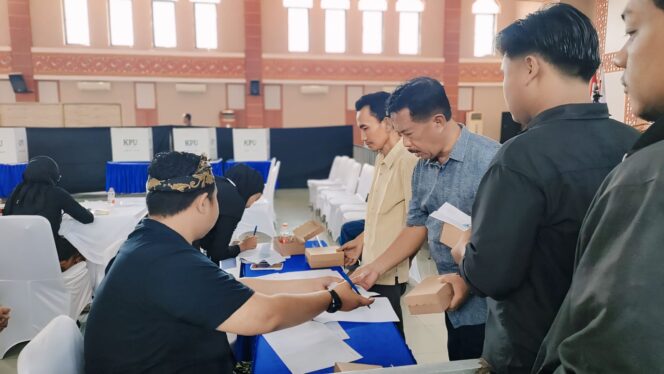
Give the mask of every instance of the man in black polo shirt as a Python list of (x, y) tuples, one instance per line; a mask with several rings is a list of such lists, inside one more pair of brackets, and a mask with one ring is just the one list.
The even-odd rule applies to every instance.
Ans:
[(354, 293), (346, 283), (339, 283), (331, 292), (325, 289), (335, 278), (322, 278), (311, 281), (268, 281), (257, 279), (236, 280), (219, 268), (192, 246), (192, 242), (203, 237), (213, 226), (219, 214), (214, 178), (205, 159), (189, 153), (170, 152), (157, 155), (149, 168), (147, 203), (149, 214), (129, 237), (111, 264), (94, 300), (85, 333), (85, 364), (87, 373), (232, 373), (233, 359), (225, 332), (247, 335), (256, 335), (296, 325), (311, 319), (323, 311), (350, 310), (362, 305), (368, 305), (372, 301)]
[(447, 276), (444, 280), (455, 284), (455, 296), (464, 295), (462, 288), (469, 287), (474, 294), (487, 297), (488, 315), (486, 326), (483, 356), (497, 373), (530, 372), (542, 341), (553, 321), (571, 283), (575, 249), (581, 223), (592, 200), (603, 179), (616, 166), (638, 137), (638, 131), (609, 118), (607, 104), (590, 104), (588, 85), (600, 63), (598, 36), (589, 19), (575, 8), (565, 4), (555, 4), (509, 26), (499, 33), (496, 46), (503, 55), (504, 89), (506, 101), (514, 119), (525, 126), (526, 131), (504, 144), (497, 154), (480, 185), (472, 211), (472, 238), (467, 246), (458, 247), (452, 252), (458, 262), (465, 255), (460, 265), (460, 275)]

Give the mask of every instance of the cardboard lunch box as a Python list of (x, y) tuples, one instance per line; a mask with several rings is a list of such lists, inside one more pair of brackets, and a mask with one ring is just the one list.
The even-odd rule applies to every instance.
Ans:
[(332, 246), (328, 247), (306, 248), (305, 252), (306, 260), (309, 265), (312, 269), (321, 268), (327, 268), (337, 266), (344, 266), (344, 253), (337, 251), (339, 247), (337, 246)]
[(418, 285), (407, 294), (405, 295), (404, 300), (409, 310), (412, 315), (422, 314), (443, 313), (449, 306), (453, 296), (453, 289), (450, 283), (442, 283), (438, 280), (439, 276), (435, 275), (426, 278)]
[(291, 241), (287, 243), (281, 243), (278, 236), (273, 239), (274, 249), (283, 256), (287, 256), (301, 254), (305, 254), (305, 245), (306, 241), (325, 231), (325, 228), (319, 223), (315, 221), (309, 221), (293, 229), (293, 236)]
[(382, 368), (382, 366), (377, 365), (373, 365), (354, 363), (347, 363), (337, 362), (334, 367), (334, 373), (347, 372), (358, 371), (374, 369)]
[(443, 223), (440, 238), (440, 242), (447, 246), (451, 248), (455, 247), (461, 240), (470, 240), (471, 230), (470, 228), (463, 230), (452, 224), (447, 223)]

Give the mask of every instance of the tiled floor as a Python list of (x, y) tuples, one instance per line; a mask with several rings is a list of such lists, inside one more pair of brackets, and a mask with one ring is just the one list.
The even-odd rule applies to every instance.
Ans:
[[(412, 316), (408, 314), (406, 306), (402, 305), (404, 312), (404, 321), (406, 340), (418, 363), (429, 363), (449, 361), (446, 347), (447, 335), (442, 315), (428, 315)], [(308, 207), (308, 191), (295, 189), (293, 190), (277, 190), (275, 202), (278, 224), (288, 222), (290, 227), (294, 227), (310, 219), (315, 219), (315, 216)], [(0, 363), (0, 374), (16, 374), (16, 361), (23, 344), (13, 348)], [(334, 242), (327, 234), (323, 234), (319, 237), (329, 242)], [(426, 274), (427, 270), (422, 272)]]

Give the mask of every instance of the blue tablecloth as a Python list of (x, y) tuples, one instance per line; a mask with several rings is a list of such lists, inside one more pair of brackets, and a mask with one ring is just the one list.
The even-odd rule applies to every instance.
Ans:
[(248, 166), (253, 168), (261, 173), (264, 179), (265, 184), (267, 182), (271, 161), (247, 161), (237, 162), (232, 159), (230, 159), (224, 162), (223, 170), (224, 172), (237, 164), (245, 164)]
[[(340, 324), (351, 338), (344, 341), (364, 357), (356, 362), (359, 363), (381, 365), (385, 367), (411, 365), (416, 363), (414, 358), (397, 329), (394, 323), (364, 323), (340, 322)], [(255, 337), (251, 345), (253, 353), (253, 363), (252, 372), (257, 374), (266, 373), (290, 373), (286, 366), (262, 336)], [(282, 272), (302, 271), (311, 269), (306, 262), (304, 255), (294, 255), (285, 262)], [(243, 264), (242, 273), (244, 277), (254, 277), (274, 273), (274, 271), (252, 271), (249, 264)], [(333, 367), (317, 371), (314, 373), (333, 373)], [(314, 241), (308, 241), (306, 247), (317, 247), (318, 243)], [(332, 268), (338, 271), (342, 268)]]
[[(146, 193), (146, 184), (148, 176), (148, 169), (150, 162), (107, 162), (106, 167), (106, 192), (112, 186), (117, 194)], [(210, 162), (214, 176), (215, 175), (221, 176), (222, 166), (222, 160), (219, 160)]]
[(27, 166), (27, 163), (21, 163), (17, 164), (0, 164), (0, 198), (8, 198), (11, 194), (13, 190), (22, 180), (22, 175)]

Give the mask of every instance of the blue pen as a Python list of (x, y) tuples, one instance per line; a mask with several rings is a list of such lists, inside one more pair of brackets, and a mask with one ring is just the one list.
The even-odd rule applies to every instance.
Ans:
[(253, 236), (255, 236), (257, 231), (257, 226), (256, 224), (254, 231), (253, 232)]
[[(346, 273), (343, 270), (340, 272), (345, 281), (348, 282), (352, 289), (359, 295), (361, 295), (359, 290), (357, 287), (351, 280)], [(370, 310), (370, 305), (368, 305), (367, 306)]]

